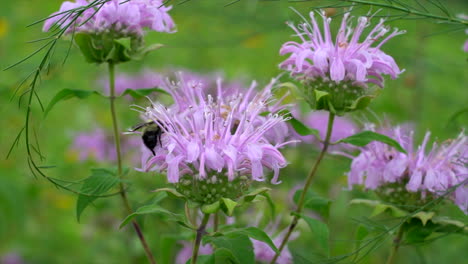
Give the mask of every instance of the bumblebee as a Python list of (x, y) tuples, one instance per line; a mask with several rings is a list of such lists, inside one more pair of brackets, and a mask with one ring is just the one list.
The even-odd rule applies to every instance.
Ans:
[(134, 126), (131, 130), (133, 132), (135, 131), (143, 128), (142, 139), (143, 142), (146, 147), (151, 151), (153, 155), (156, 155), (154, 150), (155, 148), (158, 144), (162, 147), (161, 136), (163, 133), (163, 131), (160, 126), (159, 126), (153, 121), (149, 121), (151, 122), (142, 123)]

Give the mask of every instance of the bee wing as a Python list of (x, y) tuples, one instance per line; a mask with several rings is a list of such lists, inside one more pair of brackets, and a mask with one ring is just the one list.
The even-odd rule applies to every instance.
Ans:
[(143, 127), (154, 124), (154, 121), (149, 121), (151, 122), (146, 122), (140, 123), (136, 125), (135, 125), (129, 130), (132, 132), (133, 132), (142, 128)]

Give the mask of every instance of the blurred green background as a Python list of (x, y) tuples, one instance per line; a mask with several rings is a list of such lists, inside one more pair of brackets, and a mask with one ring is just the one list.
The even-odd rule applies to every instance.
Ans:
[[(84, 213), (79, 224), (76, 219), (75, 210), (76, 196), (54, 187), (42, 178), (34, 178), (28, 168), (23, 138), (9, 159), (4, 159), (11, 145), (24, 123), (25, 102), (18, 108), (18, 97), (10, 99), (14, 90), (29, 73), (36, 68), (43, 53), (14, 68), (0, 72), (0, 110), (1, 122), (0, 139), (0, 256), (15, 254), (21, 256), (25, 263), (145, 263), (144, 253), (132, 230), (126, 228), (119, 230), (118, 225), (124, 217), (119, 198), (100, 199)], [(286, 20), (299, 21), (298, 16), (288, 8), (292, 6), (303, 14), (326, 1), (291, 2), (246, 0), (224, 7), (230, 1), (206, 0), (193, 0), (173, 7), (171, 13), (178, 27), (177, 34), (149, 33), (146, 39), (147, 43), (163, 43), (165, 47), (140, 61), (118, 66), (117, 72), (137, 72), (147, 68), (159, 71), (169, 68), (183, 68), (202, 73), (224, 72), (228, 79), (258, 80), (262, 85), (281, 72), (277, 66), (283, 59), (278, 53), (280, 46), (291, 37), (292, 31), (285, 24)], [(468, 121), (467, 114), (461, 115), (453, 122), (448, 122), (455, 113), (467, 107), (468, 55), (461, 50), (466, 37), (464, 30), (452, 31), (457, 26), (446, 24), (439, 24), (429, 20), (389, 21), (389, 25), (407, 30), (406, 34), (393, 39), (383, 47), (406, 72), (397, 80), (387, 80), (385, 89), (370, 107), (380, 119), (387, 118), (397, 123), (413, 123), (419, 138), (429, 129), (434, 137), (441, 140), (456, 136)], [(47, 156), (44, 164), (58, 166), (47, 171), (49, 176), (70, 180), (86, 178), (91, 167), (112, 166), (91, 161), (82, 163), (69, 148), (76, 131), (87, 131), (96, 126), (111, 127), (107, 101), (97, 97), (91, 97), (87, 100), (72, 99), (58, 104), (45, 119), (38, 104), (33, 105), (32, 123), (43, 153)], [(331, 233), (332, 256), (352, 252), (357, 224), (356, 219), (370, 214), (368, 209), (348, 207), (350, 198), (369, 194), (345, 191), (347, 185), (345, 175), (350, 161), (330, 156), (321, 169), (312, 190), (333, 200), (329, 222)], [(46, 36), (41, 30), (42, 25), (25, 26), (58, 10), (61, 0), (3, 0), (0, 9), (0, 65), (2, 69), (28, 55), (40, 46), (25, 42)], [(60, 90), (65, 88), (103, 90), (95, 81), (106, 74), (106, 67), (86, 64), (77, 48), (72, 48), (66, 64), (62, 64), (69, 42), (63, 40), (57, 47), (50, 72), (42, 76), (38, 92), (45, 105)], [(468, 239), (459, 235), (452, 235), (428, 244), (402, 247), (397, 263), (461, 263), (468, 258)], [(287, 199), (290, 189), (302, 182), (317, 152), (308, 145), (286, 149), (290, 164), (282, 173), (283, 184), (274, 187), (273, 196), (278, 212), (284, 214), (282, 226), (286, 227), (288, 211), (292, 206)], [(174, 242), (186, 234), (176, 225), (151, 216), (141, 218), (150, 245), (160, 263), (171, 263), (180, 245)], [(132, 172), (126, 177), (132, 182), (129, 195), (135, 208), (151, 200), (154, 195), (149, 191), (165, 186), (165, 176)], [(297, 262), (313, 259), (320, 250), (307, 228), (301, 228), (301, 236), (290, 244)], [(129, 109), (130, 101), (122, 100), (118, 103), (121, 128), (131, 127), (139, 120), (137, 114)], [(382, 263), (391, 242), (389, 237), (385, 243), (373, 250), (361, 263)], [(468, 13), (468, 3), (464, 0), (443, 2), (454, 13)], [(448, 214), (466, 223), (468, 219), (456, 207), (449, 205), (445, 209)], [(355, 113), (356, 120), (376, 120), (371, 112)], [(168, 200), (165, 205), (182, 210), (179, 204)], [(366, 9), (356, 8), (355, 13), (366, 13)], [(383, 10), (380, 14), (385, 15), (389, 11)]]

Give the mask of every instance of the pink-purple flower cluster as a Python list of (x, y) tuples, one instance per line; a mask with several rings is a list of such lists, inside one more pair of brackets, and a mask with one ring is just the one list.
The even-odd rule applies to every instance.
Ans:
[(287, 24), (295, 31), (301, 42), (290, 41), (285, 43), (280, 50), (281, 55), (289, 54), (289, 58), (280, 64), (281, 68), (288, 70), (292, 75), (300, 79), (313, 80), (318, 79), (325, 82), (331, 81), (337, 83), (345, 82), (355, 86), (366, 87), (370, 83), (383, 87), (383, 75), (389, 75), (394, 79), (402, 72), (392, 57), (383, 52), (380, 48), (391, 38), (405, 32), (395, 29), (389, 35), (390, 29), (384, 26), (384, 19), (380, 21), (360, 43), (363, 30), (370, 25), (368, 17), (359, 17), (356, 28), (351, 27), (348, 20), (351, 13), (346, 13), (343, 18), (336, 38), (334, 41), (330, 28), (331, 18), (327, 18), (324, 12), (320, 14), (323, 21), (323, 35), (315, 16), (315, 12), (310, 12), (311, 24), (307, 22), (295, 26), (291, 23)]
[[(352, 159), (351, 169), (348, 174), (348, 181), (350, 186), (364, 184), (366, 188), (380, 191), (385, 195), (392, 195), (388, 192), (401, 190), (400, 186), (393, 189), (395, 184), (401, 185), (408, 193), (418, 193), (420, 200), (431, 197), (435, 198), (445, 194), (453, 188), (453, 192), (448, 195), (464, 212), (468, 213), (468, 146), (467, 137), (461, 133), (458, 138), (441, 143), (434, 143), (430, 151), (426, 152), (430, 134), (427, 132), (421, 145), (415, 150), (413, 143), (413, 131), (399, 127), (378, 129), (377, 132), (384, 134), (396, 140), (406, 150), (407, 154), (399, 152), (387, 145), (379, 142), (373, 142), (362, 148), (360, 154)], [(367, 130), (375, 130), (374, 125), (367, 125)], [(385, 190), (385, 186), (392, 186), (392, 188)]]
[[(75, 137), (72, 145), (71, 150), (77, 152), (79, 160), (83, 161), (91, 159), (100, 162), (108, 162), (116, 160), (116, 151), (114, 142), (112, 136), (99, 127), (90, 132), (84, 132), (78, 133)], [(127, 137), (122, 140), (121, 145), (123, 153), (131, 152), (132, 149), (138, 148), (139, 145), (142, 145), (140, 141), (136, 138), (131, 137)]]
[(151, 170), (166, 171), (169, 182), (176, 183), (185, 175), (189, 175), (196, 179), (205, 179), (212, 176), (225, 177), (230, 181), (240, 176), (246, 176), (252, 180), (261, 181), (266, 180), (265, 169), (275, 171), (271, 182), (278, 183), (279, 170), (288, 164), (278, 149), (288, 142), (273, 144), (265, 137), (265, 133), (284, 122), (286, 118), (280, 114), (271, 113), (266, 116), (260, 115), (266, 110), (271, 97), (271, 89), (274, 84), (274, 80), (260, 92), (255, 91), (255, 82), (249, 89), (244, 91), (232, 89), (227, 90), (219, 80), (215, 95), (206, 92), (200, 82), (187, 82), (182, 78), (177, 82), (172, 82), (169, 88), (176, 104), (168, 108), (159, 103), (153, 103), (152, 107), (146, 108), (143, 113), (146, 119), (153, 121), (163, 129), (162, 146), (156, 150), (156, 155), (144, 163), (143, 170)]
[(154, 31), (171, 33), (175, 32), (175, 25), (168, 12), (172, 8), (164, 6), (162, 0), (133, 0), (129, 1), (123, 0), (102, 0), (98, 1), (78, 0), (75, 2), (65, 1), (61, 6), (59, 11), (54, 13), (44, 22), (43, 31), (49, 31), (55, 24), (62, 28), (66, 28), (67, 33), (75, 32), (96, 34), (113, 32), (120, 37), (131, 36), (135, 35), (140, 36), (144, 34), (144, 29), (147, 28)]

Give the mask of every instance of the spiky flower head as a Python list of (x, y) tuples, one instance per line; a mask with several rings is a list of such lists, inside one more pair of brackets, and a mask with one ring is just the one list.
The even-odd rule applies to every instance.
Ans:
[(146, 29), (159, 32), (171, 33), (175, 32), (175, 23), (167, 12), (172, 8), (164, 6), (162, 0), (102, 0), (96, 1), (78, 0), (75, 2), (65, 1), (61, 6), (59, 11), (52, 14), (45, 22), (43, 28), (45, 32), (54, 29), (54, 25), (64, 30), (64, 35), (74, 34), (73, 38), (75, 42), (80, 48), (86, 59), (90, 62), (102, 63), (111, 61), (117, 63), (139, 58), (151, 50), (161, 47), (155, 45), (144, 48), (143, 37)]
[[(386, 127), (376, 131), (395, 139), (406, 150), (407, 154), (399, 152), (387, 145), (379, 142), (373, 142), (362, 148), (360, 154), (352, 159), (351, 169), (348, 174), (348, 181), (350, 186), (364, 184), (366, 188), (374, 190), (385, 201), (398, 205), (407, 210), (413, 210), (445, 194), (458, 205), (460, 209), (467, 213), (468, 207), (468, 150), (467, 137), (462, 133), (458, 138), (441, 143), (434, 143), (430, 151), (426, 153), (426, 147), (431, 133), (427, 132), (421, 145), (416, 149), (413, 145), (413, 130), (397, 127)], [(375, 130), (374, 125), (367, 125), (367, 130)]]
[(363, 40), (361, 36), (366, 28), (370, 26), (370, 17), (359, 17), (355, 28), (350, 25), (350, 12), (345, 13), (342, 19), (341, 25), (334, 40), (330, 28), (331, 18), (326, 17), (324, 12), (319, 14), (323, 21), (323, 29), (321, 29), (315, 16), (315, 12), (310, 12), (311, 23), (305, 22), (296, 26), (291, 23), (287, 23), (301, 40), (299, 42), (291, 41), (285, 43), (280, 50), (281, 55), (289, 54), (289, 58), (281, 63), (280, 67), (289, 71), (292, 76), (304, 82), (304, 95), (309, 104), (316, 109), (323, 109), (335, 112), (339, 114), (346, 112), (364, 108), (375, 95), (375, 89), (368, 85), (373, 84), (383, 88), (384, 75), (388, 75), (394, 79), (402, 72), (391, 56), (385, 53), (379, 48), (394, 36), (405, 33), (396, 29), (391, 32), (389, 28), (385, 27), (383, 18)]
[(143, 166), (143, 171), (154, 170), (165, 172), (170, 183), (174, 183), (179, 191), (193, 200), (205, 204), (214, 202), (221, 197), (236, 198), (247, 189), (251, 181), (263, 181), (267, 179), (266, 174), (267, 169), (273, 171), (272, 183), (277, 183), (280, 169), (286, 166), (287, 162), (279, 150), (286, 142), (271, 144), (265, 133), (286, 120), (283, 115), (276, 113), (269, 113), (266, 117), (262, 115), (267, 109), (275, 79), (260, 92), (255, 92), (255, 82), (245, 94), (238, 90), (225, 91), (221, 81), (219, 81), (215, 97), (205, 93), (200, 83), (186, 83), (181, 78), (179, 82), (170, 84), (175, 104), (168, 108), (158, 102), (143, 110), (144, 119), (153, 121), (163, 130), (161, 146), (157, 146), (155, 151), (156, 155), (145, 162)]

